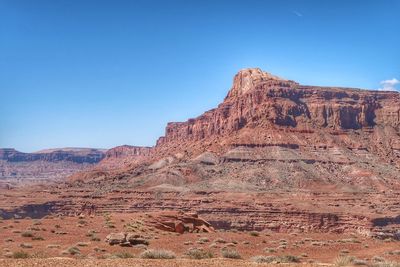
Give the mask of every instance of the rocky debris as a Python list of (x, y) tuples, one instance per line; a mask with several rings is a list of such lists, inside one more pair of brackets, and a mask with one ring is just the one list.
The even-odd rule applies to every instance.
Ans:
[(107, 235), (105, 241), (110, 245), (118, 245), (126, 247), (140, 245), (146, 245), (146, 247), (149, 243), (149, 241), (147, 240), (142, 236), (138, 234), (132, 233), (126, 233), (122, 232), (120, 233), (111, 233)]
[(211, 224), (197, 215), (196, 213), (171, 212), (167, 213), (164, 213), (157, 216), (153, 216), (147, 223), (152, 226), (156, 228), (164, 231), (175, 232), (182, 234), (186, 232), (213, 232), (215, 231)]

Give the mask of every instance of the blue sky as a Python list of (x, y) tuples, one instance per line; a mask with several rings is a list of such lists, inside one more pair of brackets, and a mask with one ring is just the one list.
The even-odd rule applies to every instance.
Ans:
[(168, 121), (181, 121), (198, 115), (222, 101), (231, 85), (234, 74), (241, 68), (259, 67), (266, 71), (304, 84), (345, 86), (374, 89), (399, 87), (397, 83), (400, 78), (400, 1), (393, 0), (377, 1), (268, 1), (264, 0), (230, 1), (203, 0), (183, 1), (61, 0), (0, 0), (0, 130), (0, 147), (11, 147), (28, 152), (50, 147), (95, 147), (108, 148), (122, 144), (141, 145), (153, 145), (158, 137), (164, 134), (164, 127)]

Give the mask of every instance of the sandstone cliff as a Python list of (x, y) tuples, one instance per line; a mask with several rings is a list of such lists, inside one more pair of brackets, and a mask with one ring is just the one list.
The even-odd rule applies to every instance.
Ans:
[[(400, 94), (395, 92), (372, 91), (348, 88), (306, 86), (268, 74), (258, 69), (246, 69), (241, 71), (235, 76), (233, 85), (223, 103), (213, 110), (208, 111), (195, 119), (191, 119), (186, 122), (169, 123), (166, 128), (165, 137), (160, 138), (157, 143), (158, 148), (166, 147), (185, 146), (189, 142), (226, 138), (225, 142), (219, 142), (223, 144), (238, 141), (253, 144), (264, 145), (285, 144), (310, 145), (314, 146), (329, 145), (328, 138), (307, 140), (302, 138), (296, 138), (292, 141), (293, 133), (301, 136), (305, 134), (325, 134), (329, 136), (346, 135), (350, 136), (359, 133), (367, 134), (371, 139), (364, 145), (373, 146), (378, 141), (373, 136), (381, 134), (381, 130), (387, 134), (384, 144), (386, 152), (392, 155), (394, 160), (398, 159), (400, 144), (399, 140), (400, 118)], [(262, 132), (252, 135), (247, 132), (253, 130)], [(358, 144), (346, 144), (356, 148)], [(377, 150), (381, 149), (378, 145), (372, 149)], [(374, 144), (369, 144), (372, 140)]]
[[(158, 140), (156, 146), (139, 157), (130, 158), (123, 164), (124, 168), (114, 168), (112, 172), (101, 172), (102, 179), (126, 179), (133, 188), (163, 188), (169, 190), (247, 190), (256, 191), (277, 188), (308, 188), (334, 185), (342, 190), (378, 190), (400, 187), (400, 93), (363, 90), (348, 88), (307, 86), (269, 74), (258, 69), (243, 69), (235, 76), (232, 87), (224, 100), (218, 107), (185, 122), (174, 122), (167, 125), (165, 135)], [(84, 177), (97, 177), (97, 175), (74, 175), (74, 180)]]

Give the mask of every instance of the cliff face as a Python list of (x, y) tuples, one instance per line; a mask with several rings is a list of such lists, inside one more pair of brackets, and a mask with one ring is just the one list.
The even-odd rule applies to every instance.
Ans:
[(259, 69), (246, 69), (241, 71), (235, 76), (233, 85), (223, 102), (215, 109), (206, 112), (197, 118), (182, 122), (169, 123), (166, 128), (165, 136), (160, 138), (157, 143), (156, 149), (161, 155), (184, 150), (190, 155), (195, 155), (208, 150), (221, 154), (238, 145), (255, 146), (295, 146), (307, 149), (315, 147), (336, 147), (348, 149), (366, 150), (380, 156), (383, 161), (400, 163), (400, 94), (396, 92), (390, 92), (372, 91), (348, 88), (306, 86), (263, 72)]
[(198, 118), (188, 120), (187, 122), (171, 123), (167, 125), (165, 137), (159, 140), (158, 145), (185, 140), (199, 140), (218, 135), (227, 135), (237, 133), (240, 129), (260, 127), (272, 129), (281, 128), (286, 128), (293, 131), (305, 131), (328, 130), (338, 131), (365, 129), (370, 129), (377, 126), (385, 127), (390, 126), (398, 131), (400, 123), (400, 100), (399, 93), (391, 92), (370, 91), (346, 88), (336, 88), (309, 86), (304, 86), (292, 81), (285, 80), (261, 71), (260, 69), (246, 69), (241, 71), (235, 76), (233, 85), (223, 103), (213, 110), (208, 111)]

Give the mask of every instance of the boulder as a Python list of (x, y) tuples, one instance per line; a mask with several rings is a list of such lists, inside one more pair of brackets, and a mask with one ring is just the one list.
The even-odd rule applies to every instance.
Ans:
[(126, 240), (132, 245), (149, 245), (149, 242), (144, 238), (140, 235), (135, 233), (128, 233), (126, 236)]
[(126, 234), (121, 232), (122, 233), (112, 233), (106, 236), (106, 242), (110, 245), (122, 244), (126, 242)]
[(150, 220), (146, 222), (146, 223), (155, 228), (165, 231), (180, 233), (182, 234), (186, 232), (215, 232), (214, 228), (208, 222), (201, 218), (195, 213), (172, 212), (168, 212), (153, 216)]

